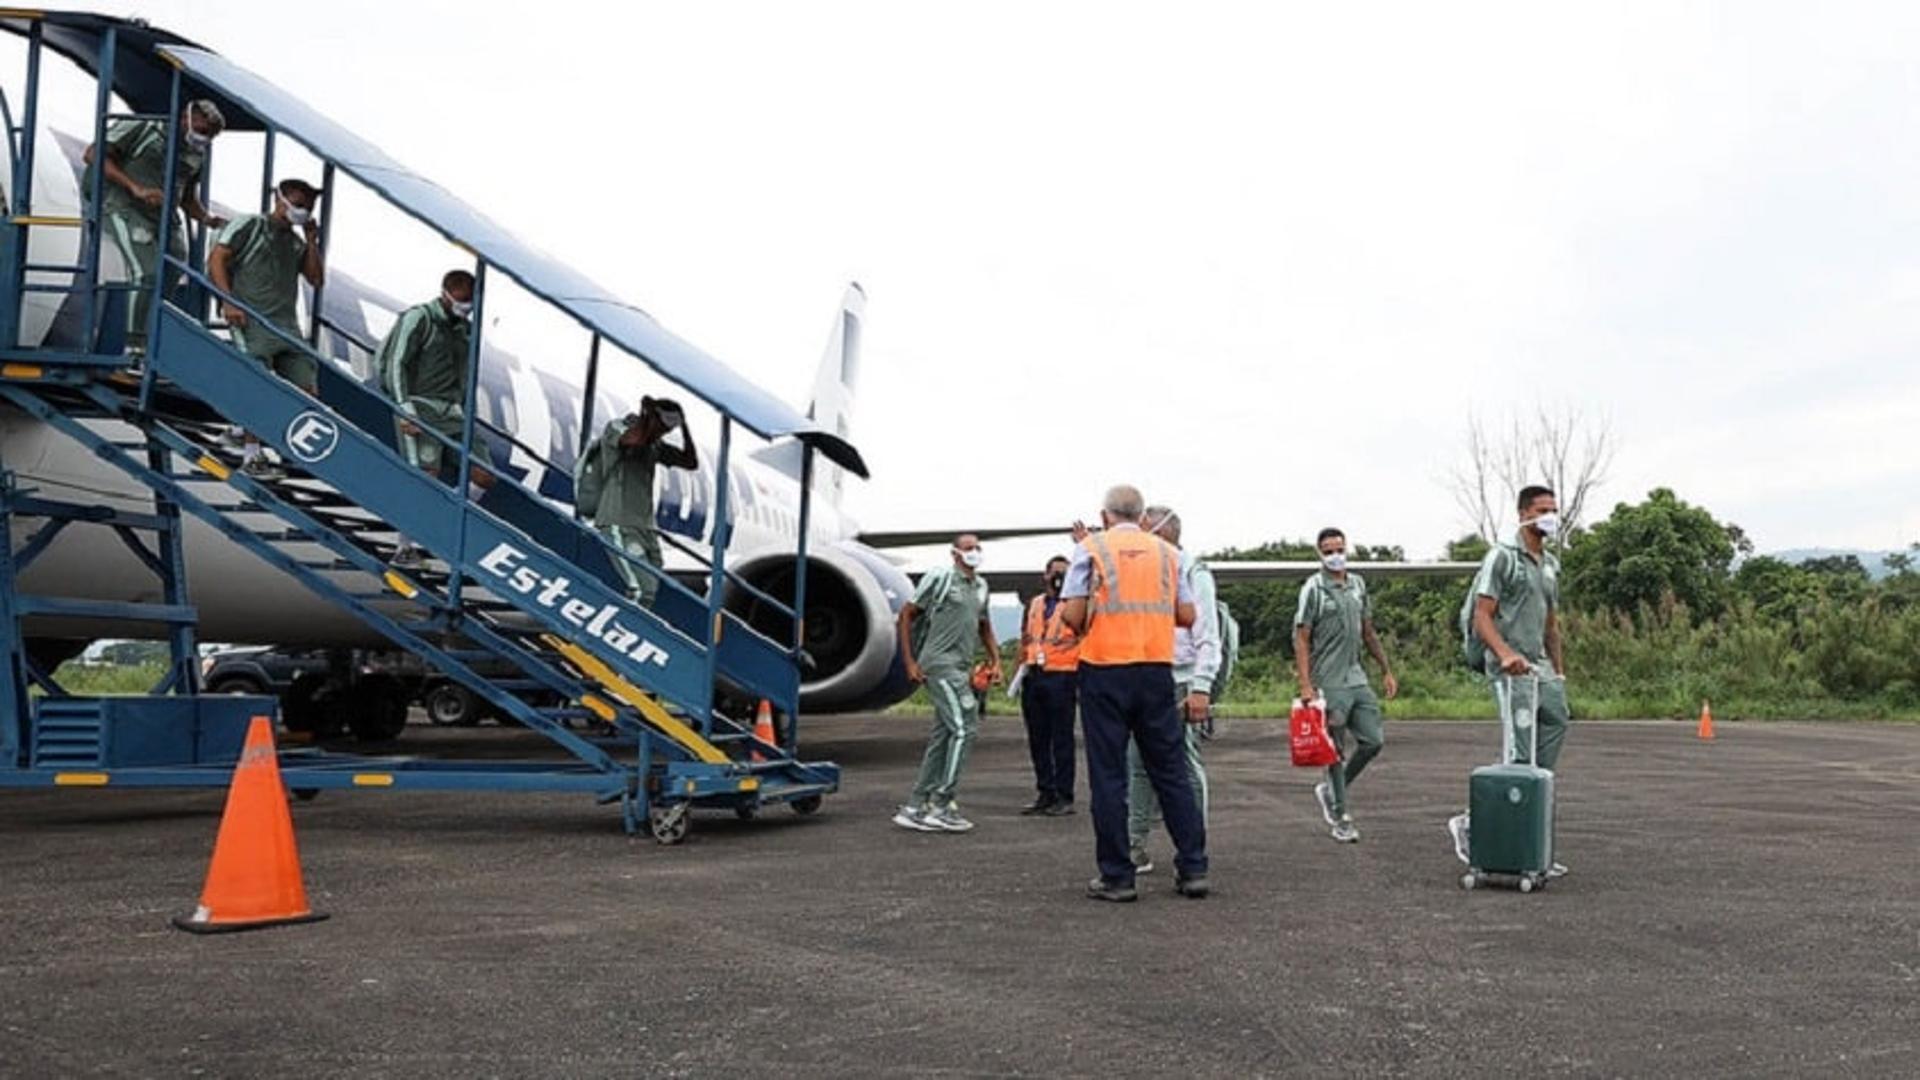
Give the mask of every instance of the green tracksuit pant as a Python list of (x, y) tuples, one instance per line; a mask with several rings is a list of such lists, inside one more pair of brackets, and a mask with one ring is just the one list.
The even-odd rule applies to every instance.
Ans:
[(978, 700), (970, 684), (970, 672), (961, 670), (926, 670), (926, 688), (934, 707), (935, 717), (919, 773), (908, 801), (908, 806), (934, 808), (951, 805), (971, 748), (976, 739), (979, 722)]
[[(657, 531), (643, 528), (639, 529), (606, 524), (600, 529), (614, 544), (632, 556), (656, 568), (662, 565), (662, 551)], [(643, 606), (650, 606), (659, 588), (658, 578), (621, 560), (615, 560), (617, 570), (627, 584), (630, 596)]]
[[(1325, 701), (1329, 731), (1343, 759), (1326, 769), (1336, 815), (1347, 814), (1347, 789), (1384, 747), (1384, 730), (1383, 715), (1377, 698), (1368, 685), (1342, 688), (1320, 688)], [(1349, 755), (1350, 744), (1355, 747)]]
[[(127, 345), (134, 348), (145, 348), (149, 317), (148, 301), (160, 268), (158, 216), (150, 217), (126, 210), (108, 209), (102, 213), (101, 224), (104, 240), (116, 250), (125, 266), (126, 280), (137, 288), (129, 298), (128, 309)], [(175, 258), (185, 259), (188, 251), (177, 221), (168, 245)]]
[[(1129, 740), (1127, 751), (1129, 776), (1128, 825), (1130, 847), (1137, 848), (1143, 846), (1153, 826), (1162, 820), (1161, 810), (1136, 746)], [(1184, 747), (1194, 793), (1203, 821), (1208, 813), (1209, 795), (1208, 779), (1201, 751), (1201, 726), (1197, 724), (1183, 724)], [(1190, 691), (1189, 684), (1176, 684), (1175, 702), (1184, 702)]]

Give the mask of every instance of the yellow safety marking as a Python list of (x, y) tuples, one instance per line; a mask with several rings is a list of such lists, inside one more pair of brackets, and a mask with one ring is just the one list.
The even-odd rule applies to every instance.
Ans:
[(157, 54), (175, 69), (184, 69), (184, 64), (181, 60), (164, 50), (156, 50)]
[(363, 773), (353, 775), (352, 782), (357, 787), (391, 787), (395, 782), (394, 775), (383, 773)]
[(101, 772), (92, 772), (88, 773), (56, 773), (53, 779), (56, 786), (108, 786), (110, 779), (109, 773)]
[(0, 366), (0, 375), (7, 378), (30, 379), (39, 379), (44, 373), (42, 366), (17, 363), (8, 363)]
[(0, 17), (7, 18), (17, 18), (33, 20), (38, 20), (44, 18), (44, 12), (38, 9), (26, 9), (0, 8)]
[(203, 455), (195, 463), (199, 468), (218, 479), (224, 481), (230, 477), (231, 469), (211, 456)]
[(718, 645), (722, 638), (724, 623), (724, 613), (716, 612), (714, 618), (714, 624), (712, 638), (714, 644)]
[(690, 779), (684, 782), (684, 789), (686, 793), (691, 794), (695, 793), (697, 785), (694, 780)]
[(396, 572), (389, 569), (384, 575), (384, 581), (392, 590), (407, 599), (411, 599), (418, 594), (419, 590), (415, 585)]
[(729, 757), (694, 730), (667, 712), (653, 697), (624, 679), (595, 657), (578, 646), (550, 634), (543, 636), (543, 641), (564, 656), (590, 678), (617, 698), (636, 709), (647, 722), (690, 751), (701, 761), (710, 764), (731, 764)]
[(36, 226), (78, 228), (85, 224), (85, 218), (53, 215), (16, 215), (10, 219), (13, 224), (23, 226)]
[(615, 719), (616, 711), (613, 706), (595, 695), (588, 694), (581, 697), (581, 704), (603, 720), (610, 723)]
[(760, 785), (760, 781), (756, 778), (747, 778), (740, 781), (738, 785), (738, 790), (745, 792), (757, 791)]

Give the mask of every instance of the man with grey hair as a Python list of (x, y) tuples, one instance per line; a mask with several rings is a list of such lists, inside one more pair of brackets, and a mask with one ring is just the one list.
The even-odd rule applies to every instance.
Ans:
[(1127, 747), (1130, 738), (1137, 747), (1148, 780), (1157, 795), (1176, 848), (1176, 893), (1196, 899), (1209, 895), (1205, 826), (1186, 765), (1172, 669), (1176, 626), (1193, 626), (1196, 614), (1191, 590), (1179, 570), (1179, 554), (1171, 545), (1139, 528), (1144, 500), (1137, 489), (1122, 485), (1108, 490), (1101, 515), (1105, 531), (1096, 533), (1076, 522), (1073, 536), (1078, 541), (1062, 591), (1062, 622), (1080, 636), (1079, 673), (1082, 723), (1099, 875), (1087, 885), (1087, 896), (1100, 901), (1129, 902), (1137, 899), (1134, 864), (1129, 856)]
[[(154, 280), (160, 273), (160, 215), (165, 199), (168, 123), (158, 119), (120, 119), (107, 122), (104, 156), (91, 144), (83, 154), (87, 166), (102, 168), (100, 227), (103, 242), (119, 254), (128, 280), (135, 288), (129, 304), (128, 348), (143, 351), (148, 321), (146, 303)], [(176, 204), (188, 218), (214, 230), (227, 223), (201, 205), (198, 192), (211, 143), (225, 128), (225, 118), (215, 103), (205, 99), (189, 102), (178, 121), (179, 141), (176, 158)], [(180, 228), (173, 229), (168, 244), (169, 254), (184, 261), (188, 249)], [(90, 197), (91, 178), (82, 189)]]
[[(1158, 535), (1179, 550), (1180, 583), (1191, 592), (1196, 610), (1193, 625), (1175, 629), (1173, 667), (1175, 694), (1183, 720), (1184, 756), (1201, 816), (1207, 815), (1209, 786), (1201, 750), (1202, 731), (1210, 714), (1213, 681), (1220, 669), (1222, 658), (1216, 585), (1210, 567), (1181, 547), (1182, 523), (1179, 515), (1167, 506), (1148, 506), (1142, 523), (1149, 534)], [(1153, 824), (1162, 816), (1136, 744), (1128, 744), (1129, 786), (1129, 855), (1137, 873), (1149, 873), (1154, 867), (1145, 845)]]

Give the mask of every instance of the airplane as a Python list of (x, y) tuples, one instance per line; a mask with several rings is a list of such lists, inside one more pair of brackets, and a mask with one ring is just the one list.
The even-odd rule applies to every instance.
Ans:
[[(811, 520), (801, 708), (812, 713), (884, 709), (912, 694), (898, 651), (894, 619), (911, 592), (913, 577), (890, 550), (943, 542), (958, 531), (863, 532), (842, 507), (847, 477), (839, 467), (823, 462), (815, 469)], [(388, 648), (384, 638), (191, 517), (185, 526), (188, 579), (201, 640), (272, 643), (284, 647)], [(574, 378), (487, 343), (480, 359), (477, 418), (510, 438), (491, 438), (492, 464), (558, 505), (570, 507), (584, 391)], [(774, 444), (736, 459), (730, 480), (733, 533), (729, 566), (746, 581), (776, 597), (792, 592), (802, 464), (797, 445)], [(17, 412), (0, 412), (0, 458), (17, 488), (135, 511), (151, 506), (151, 492), (52, 429)], [(124, 602), (155, 602), (158, 583), (107, 528), (75, 528), (38, 558), (17, 583), (22, 591)], [(380, 339), (407, 303), (330, 265), (315, 338), (317, 351), (364, 379)], [(807, 416), (825, 429), (849, 436), (860, 367), (866, 293), (855, 283), (842, 296), (814, 382)], [(658, 476), (657, 525), (663, 533), (704, 556), (710, 549), (717, 454), (702, 444), (698, 471), (663, 469)], [(41, 146), (61, 149), (35, 158), (34, 214), (79, 216), (86, 142), (43, 116)], [(127, 625), (73, 617), (35, 617), (27, 628), (35, 661), (48, 671), (101, 636), (125, 636)], [(78, 344), (79, 294), (31, 293), (22, 313), (22, 342), (55, 346)], [(637, 365), (609, 365), (595, 390), (595, 426), (626, 413), (648, 387)], [(79, 230), (40, 228), (30, 234), (29, 264), (73, 265), (81, 256)], [(1232, 575), (1305, 575), (1313, 563), (1243, 564)], [(1019, 623), (1019, 597), (996, 596), (994, 618), (1003, 636)], [(983, 539), (1067, 533), (1064, 527), (976, 530)], [(115, 252), (101, 252), (103, 280), (125, 279)], [(768, 630), (743, 591), (737, 613)], [(312, 290), (301, 286), (302, 325), (309, 325)], [(696, 565), (669, 550), (669, 571)], [(0, 184), (13, 175), (12, 143)], [(436, 281), (423, 283), (423, 299), (438, 293)]]

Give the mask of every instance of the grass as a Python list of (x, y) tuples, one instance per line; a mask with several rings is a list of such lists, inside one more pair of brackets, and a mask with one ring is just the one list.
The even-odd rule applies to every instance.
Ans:
[(131, 665), (80, 665), (69, 661), (54, 672), (54, 680), (70, 694), (77, 697), (147, 695), (165, 674), (165, 665), (158, 663)]

